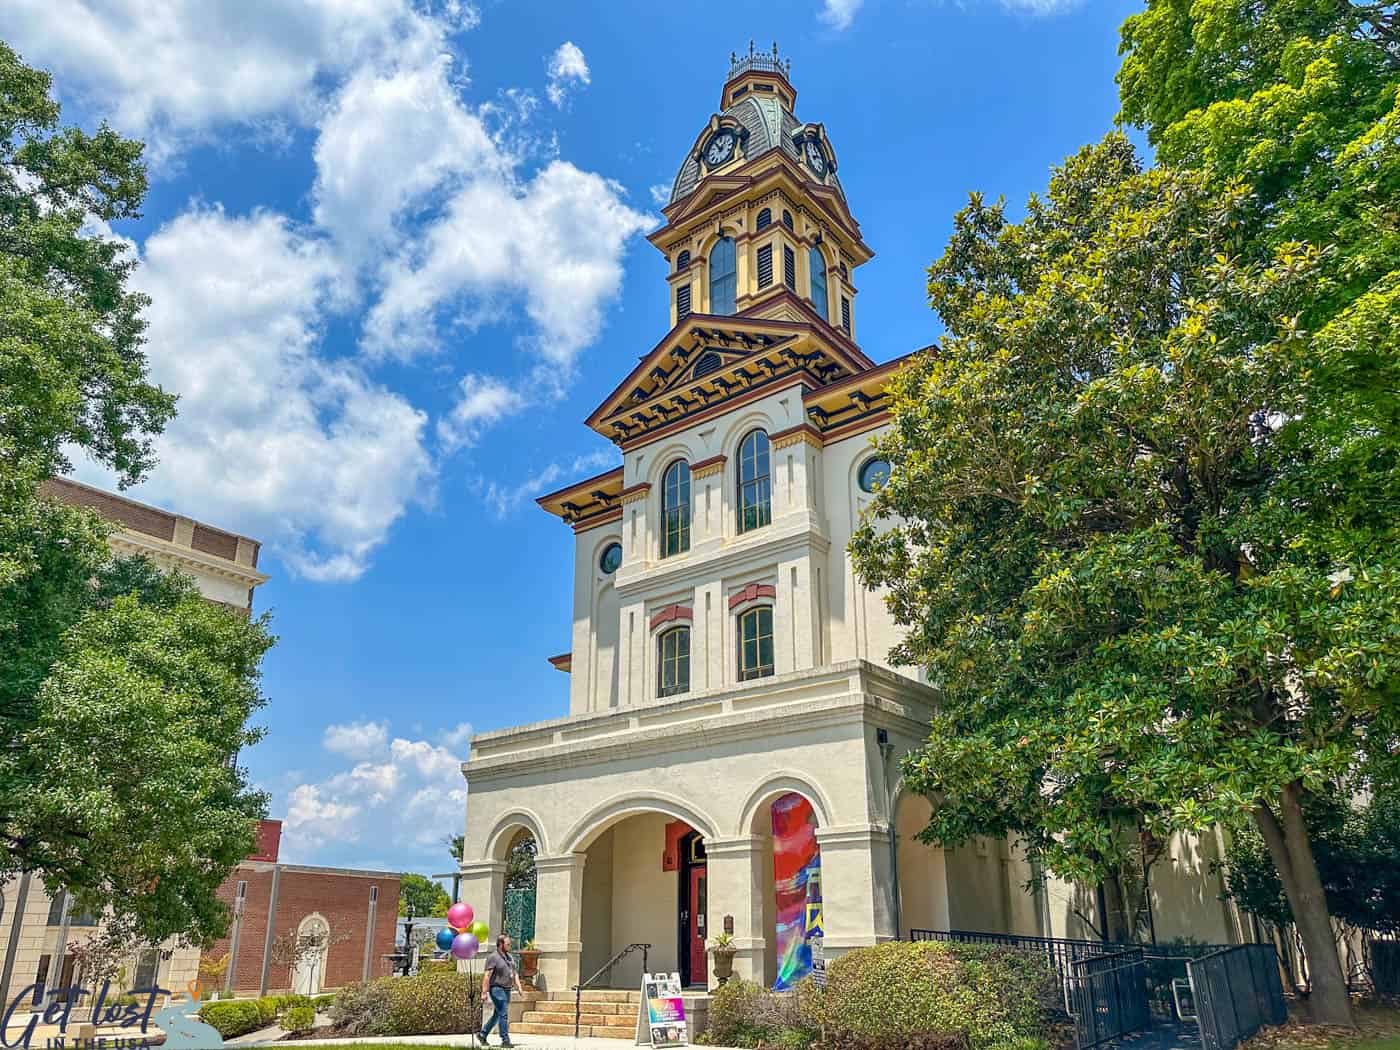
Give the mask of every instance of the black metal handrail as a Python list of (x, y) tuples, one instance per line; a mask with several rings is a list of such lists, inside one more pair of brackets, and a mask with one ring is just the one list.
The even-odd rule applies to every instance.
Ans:
[(606, 973), (610, 974), (614, 966), (623, 958), (634, 951), (638, 950), (642, 951), (642, 971), (646, 973), (649, 949), (653, 946), (649, 943), (632, 943), (617, 953), (588, 979), (574, 986), (576, 997), (575, 1028), (574, 1037), (578, 1039), (580, 1032), (581, 1004), (581, 994), (583, 990), (591, 985)]

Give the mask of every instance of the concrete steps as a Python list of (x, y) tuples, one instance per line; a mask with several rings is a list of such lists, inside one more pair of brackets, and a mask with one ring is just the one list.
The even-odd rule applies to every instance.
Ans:
[[(623, 990), (587, 989), (580, 995), (579, 1035), (597, 1038), (630, 1039), (634, 1037), (640, 993)], [(561, 1037), (572, 1037), (574, 1033), (575, 994), (570, 991), (556, 991), (530, 1003), (519, 1021), (512, 1023), (512, 1032)]]

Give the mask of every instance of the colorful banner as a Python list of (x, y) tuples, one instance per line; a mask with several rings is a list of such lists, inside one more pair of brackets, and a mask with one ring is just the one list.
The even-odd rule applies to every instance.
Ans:
[(775, 887), (777, 964), (775, 990), (789, 989), (813, 968), (808, 937), (822, 935), (822, 920), (819, 848), (816, 839), (816, 822), (811, 803), (800, 794), (790, 793), (775, 800), (772, 805), (772, 823)]

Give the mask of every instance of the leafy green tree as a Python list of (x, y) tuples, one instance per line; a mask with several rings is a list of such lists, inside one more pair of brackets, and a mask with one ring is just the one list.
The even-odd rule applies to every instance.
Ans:
[[(1400, 934), (1400, 792), (1391, 787), (1357, 805), (1347, 793), (1319, 794), (1309, 798), (1304, 807), (1313, 833), (1319, 871), (1333, 918), (1352, 927), (1384, 934)], [(1227, 897), (1261, 919), (1280, 927), (1294, 921), (1292, 911), (1274, 860), (1259, 833), (1244, 826), (1232, 836), (1222, 865)]]
[(892, 385), (893, 429), (877, 443), (894, 468), (851, 548), (863, 581), (886, 587), (895, 619), (910, 628), (893, 659), (924, 666), (944, 695), (928, 741), (903, 767), (911, 788), (940, 798), (924, 838), (950, 846), (976, 835), (1011, 835), (1057, 876), (1109, 881), (1133, 858), (1141, 840), (1253, 820), (1275, 859), (1310, 959), (1318, 1017), (1344, 1023), (1350, 1012), (1304, 804), (1310, 795), (1355, 776), (1394, 777), (1400, 737), (1400, 535), (1382, 494), (1395, 492), (1396, 430), (1384, 416), (1384, 398), (1357, 375), (1354, 397), (1339, 398), (1316, 375), (1359, 341), (1378, 354), (1395, 354), (1396, 331), (1383, 306), (1357, 302), (1349, 322), (1310, 329), (1300, 321), (1325, 295), (1329, 249), (1257, 236), (1259, 202), (1246, 185), (1194, 169), (1142, 168), (1127, 140), (1115, 135), (1067, 160), (1018, 224), (976, 196), (958, 217), (946, 253), (930, 268), (929, 297), (949, 330), (937, 351), (917, 358)]
[(449, 896), (439, 883), (425, 876), (415, 873), (403, 873), (400, 882), (399, 915), (407, 915), (410, 904), (416, 916), (444, 917), (451, 902)]
[(154, 464), (152, 441), (174, 413), (175, 398), (147, 381), (142, 296), (127, 287), (133, 262), (125, 242), (107, 233), (108, 222), (136, 217), (146, 187), (141, 145), (102, 127), (93, 134), (60, 125), (48, 75), (25, 64), (0, 42), (0, 841), (0, 879), (24, 870), (42, 878), (51, 892), (70, 891), (82, 908), (104, 915), (114, 937), (154, 941), (176, 934), (204, 943), (224, 934), (229, 916), (214, 890), (253, 846), (254, 819), (265, 814), (266, 798), (250, 789), (233, 759), (259, 735), (246, 722), (261, 703), (258, 663), (272, 641), (265, 619), (250, 620), (201, 599), (190, 580), (164, 575), (148, 564), (113, 559), (106, 543), (111, 529), (94, 514), (44, 498), (38, 486), (69, 466), (64, 450), (73, 448), (114, 470), (123, 486), (140, 480)]

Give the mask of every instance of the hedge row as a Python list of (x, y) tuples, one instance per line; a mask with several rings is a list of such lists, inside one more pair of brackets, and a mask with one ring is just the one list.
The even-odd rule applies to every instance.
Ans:
[(384, 1036), (466, 1034), (478, 1031), (481, 1023), (480, 978), (475, 975), (452, 972), (439, 972), (407, 977), (388, 977), (344, 988), (336, 996), (330, 1011), (331, 1022), (344, 1034)]
[[(319, 996), (314, 1000), (306, 995), (280, 995), (248, 1000), (223, 1000), (204, 1003), (199, 1012), (200, 1019), (215, 1028), (226, 1040), (269, 1026), (281, 1018), (285, 1021), (291, 1011), (310, 1011), (313, 1018), (316, 1011), (329, 1009), (335, 996), (329, 995)], [(298, 1020), (305, 1014), (298, 1014)], [(287, 1025), (290, 1030), (297, 1030)]]

